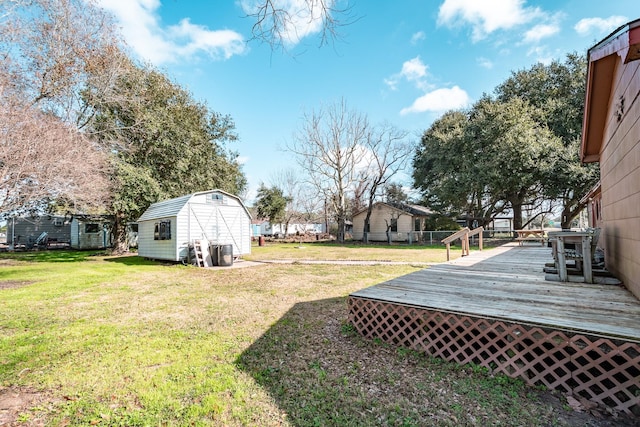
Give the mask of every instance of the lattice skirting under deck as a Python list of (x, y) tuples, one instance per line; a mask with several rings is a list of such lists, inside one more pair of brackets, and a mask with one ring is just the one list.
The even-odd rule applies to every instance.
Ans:
[(572, 393), (622, 412), (640, 415), (640, 344), (622, 340), (603, 338), (595, 336), (504, 321), (450, 313), (350, 296), (348, 301), (350, 322), (360, 334), (368, 338), (378, 338), (388, 343), (406, 347), (461, 364), (474, 363), (515, 378), (520, 378), (530, 385), (543, 385), (551, 389)]

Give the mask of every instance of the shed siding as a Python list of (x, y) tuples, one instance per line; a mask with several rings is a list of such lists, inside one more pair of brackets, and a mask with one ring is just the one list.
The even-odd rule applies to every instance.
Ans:
[[(241, 201), (234, 196), (215, 190), (181, 197), (152, 205), (139, 219), (139, 238), (138, 243), (140, 256), (156, 259), (179, 261), (188, 259), (188, 245), (196, 240), (202, 241), (205, 253), (209, 244), (233, 244), (233, 250), (234, 256), (251, 253), (251, 218)], [(154, 224), (159, 221), (171, 218), (172, 240), (168, 241), (154, 240)], [(160, 216), (163, 214), (171, 214), (174, 216)]]
[[(601, 245), (604, 249), (607, 268), (619, 277), (630, 291), (640, 299), (640, 234), (636, 231), (640, 230), (640, 103), (637, 98), (640, 93), (640, 61), (633, 61), (627, 64), (622, 64), (622, 60), (619, 56), (606, 122), (603, 145), (600, 158), (602, 197), (602, 211), (603, 227)], [(622, 103), (624, 104), (621, 120), (617, 121)]]
[[(165, 217), (167, 218), (159, 218), (155, 220), (140, 221), (138, 225), (138, 255), (147, 258), (174, 261), (180, 261), (176, 249), (177, 234), (176, 231), (176, 218)], [(170, 240), (154, 240), (154, 229), (155, 223), (162, 220), (171, 220), (171, 225), (172, 235)]]

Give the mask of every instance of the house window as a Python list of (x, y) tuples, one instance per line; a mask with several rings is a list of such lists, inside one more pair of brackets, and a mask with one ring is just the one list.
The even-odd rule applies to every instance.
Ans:
[(98, 233), (100, 230), (100, 225), (97, 223), (88, 223), (86, 224), (85, 225), (85, 233)]
[(421, 219), (419, 218), (415, 218), (414, 223), (414, 231), (422, 231), (421, 228)]
[(390, 231), (393, 232), (397, 232), (398, 230), (398, 219), (396, 218), (392, 218), (391, 221), (391, 227)]
[(155, 223), (154, 228), (154, 240), (171, 240), (171, 220), (164, 220), (159, 222)]

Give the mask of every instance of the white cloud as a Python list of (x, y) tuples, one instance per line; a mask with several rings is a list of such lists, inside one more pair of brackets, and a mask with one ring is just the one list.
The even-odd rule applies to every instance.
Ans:
[(427, 66), (422, 62), (419, 56), (403, 63), (401, 74), (405, 78), (410, 81), (418, 81), (426, 77)]
[(416, 45), (419, 42), (426, 39), (426, 35), (423, 31), (419, 31), (419, 32), (414, 33), (411, 38), (411, 43), (412, 45)]
[(536, 62), (541, 63), (545, 65), (550, 65), (554, 59), (554, 55), (552, 51), (550, 51), (547, 47), (543, 46), (534, 46), (527, 51), (527, 56), (534, 57)]
[(476, 59), (476, 62), (482, 67), (488, 69), (492, 69), (493, 67), (493, 63), (492, 61), (488, 59), (483, 57), (480, 57)]
[(494, 31), (504, 29), (510, 29), (516, 26), (526, 23), (544, 14), (539, 8), (523, 7), (524, 0), (445, 0), (439, 9), (438, 24), (453, 27), (462, 22), (472, 26), (472, 38), (474, 42), (481, 40)]
[(613, 31), (630, 20), (626, 17), (622, 16), (611, 16), (607, 18), (586, 18), (579, 21), (574, 27), (575, 30), (579, 35), (584, 36), (594, 33), (599, 35)]
[(401, 110), (400, 114), (404, 115), (412, 113), (431, 112), (442, 112), (454, 109), (458, 109), (467, 106), (471, 100), (467, 93), (458, 86), (438, 89), (427, 93), (415, 100), (411, 106)]
[(554, 35), (560, 32), (560, 27), (556, 24), (540, 24), (535, 26), (525, 33), (524, 42), (527, 43), (538, 43), (543, 39)]
[[(286, 16), (286, 19), (280, 21), (282, 28), (279, 36), (286, 47), (291, 47), (297, 44), (305, 37), (312, 35), (321, 31), (324, 24), (325, 14), (329, 12), (335, 0), (325, 1), (327, 7), (321, 7), (318, 0), (273, 0), (270, 2), (273, 9), (281, 12), (280, 16)], [(255, 14), (265, 1), (259, 0), (241, 0), (240, 4), (245, 13), (250, 14)], [(271, 23), (267, 22), (267, 26)]]
[(396, 90), (399, 83), (403, 80), (413, 83), (417, 87), (422, 89), (426, 87), (427, 83), (426, 79), (428, 74), (427, 75), (428, 66), (423, 63), (419, 56), (414, 58), (403, 63), (401, 71), (386, 79), (385, 82), (392, 90)]
[(246, 49), (242, 35), (230, 30), (211, 30), (204, 26), (192, 24), (189, 19), (183, 19), (178, 25), (163, 27), (157, 11), (161, 5), (159, 0), (98, 0), (99, 5), (113, 14), (121, 25), (123, 35), (128, 45), (141, 57), (157, 65), (165, 63), (178, 62), (203, 53), (217, 59), (243, 53)]

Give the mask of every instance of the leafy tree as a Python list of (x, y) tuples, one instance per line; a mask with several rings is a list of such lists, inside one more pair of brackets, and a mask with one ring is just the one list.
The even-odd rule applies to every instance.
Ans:
[(469, 112), (459, 111), (451, 111), (436, 120), (423, 135), (419, 146), (413, 159), (413, 171), (414, 187), (421, 191), (424, 203), (436, 211), (448, 216), (463, 216), (471, 220), (480, 219), (480, 226), (505, 209), (505, 203), (489, 194), (486, 182), (482, 179), (483, 168), (481, 162), (483, 158), (483, 148), (478, 139), (471, 138), (469, 131), (470, 121)]
[(537, 110), (520, 99), (498, 102), (485, 96), (473, 106), (469, 112), (449, 112), (435, 122), (424, 134), (414, 160), (414, 181), (416, 188), (420, 188), (427, 203), (439, 213), (465, 215), (470, 226), (475, 221), (480, 225), (485, 225), (497, 215), (510, 207), (514, 212), (514, 227), (522, 228), (522, 207), (533, 203), (541, 196), (540, 183), (546, 171), (546, 163), (557, 141), (547, 129), (536, 122)]
[(599, 178), (599, 170), (596, 165), (582, 165), (579, 159), (579, 146), (581, 134), (585, 94), (586, 66), (586, 56), (573, 53), (567, 55), (565, 62), (555, 61), (548, 65), (537, 64), (528, 69), (515, 72), (495, 90), (499, 101), (504, 101), (515, 98), (525, 99), (539, 110), (540, 114), (537, 120), (548, 127), (562, 141), (562, 145), (549, 155), (547, 173), (542, 182), (544, 194), (550, 198), (560, 200), (563, 206), (562, 219), (562, 228), (569, 228), (572, 221), (584, 207), (580, 202), (584, 195), (595, 185)]
[(271, 224), (282, 223), (285, 218), (286, 208), (291, 199), (285, 196), (280, 188), (273, 186), (275, 187), (268, 188), (262, 183), (258, 189), (256, 203), (257, 212), (260, 217), (268, 219)]
[(101, 91), (89, 86), (84, 92), (86, 107), (94, 113), (87, 129), (102, 145), (115, 153), (115, 193), (111, 208), (116, 218), (114, 229), (114, 251), (126, 250), (125, 230), (126, 222), (135, 221), (151, 202), (199, 191), (217, 188), (234, 193), (240, 192), (246, 184), (245, 178), (236, 159), (236, 155), (225, 150), (224, 143), (237, 140), (233, 122), (229, 117), (210, 112), (206, 105), (195, 101), (189, 93), (168, 79), (165, 75), (149, 66), (138, 66), (125, 57), (122, 61), (122, 71), (108, 90)]
[(388, 183), (384, 189), (384, 198), (387, 203), (404, 204), (409, 203), (410, 199), (408, 194), (404, 190), (402, 185), (397, 183)]
[(470, 137), (480, 144), (482, 169), (481, 173), (486, 185), (485, 190), (495, 200), (504, 201), (513, 211), (515, 229), (523, 228), (523, 207), (534, 203), (542, 197), (541, 185), (546, 171), (551, 153), (559, 147), (559, 142), (547, 128), (536, 121), (537, 110), (524, 101), (518, 98), (501, 102), (486, 98), (475, 104), (469, 127)]

